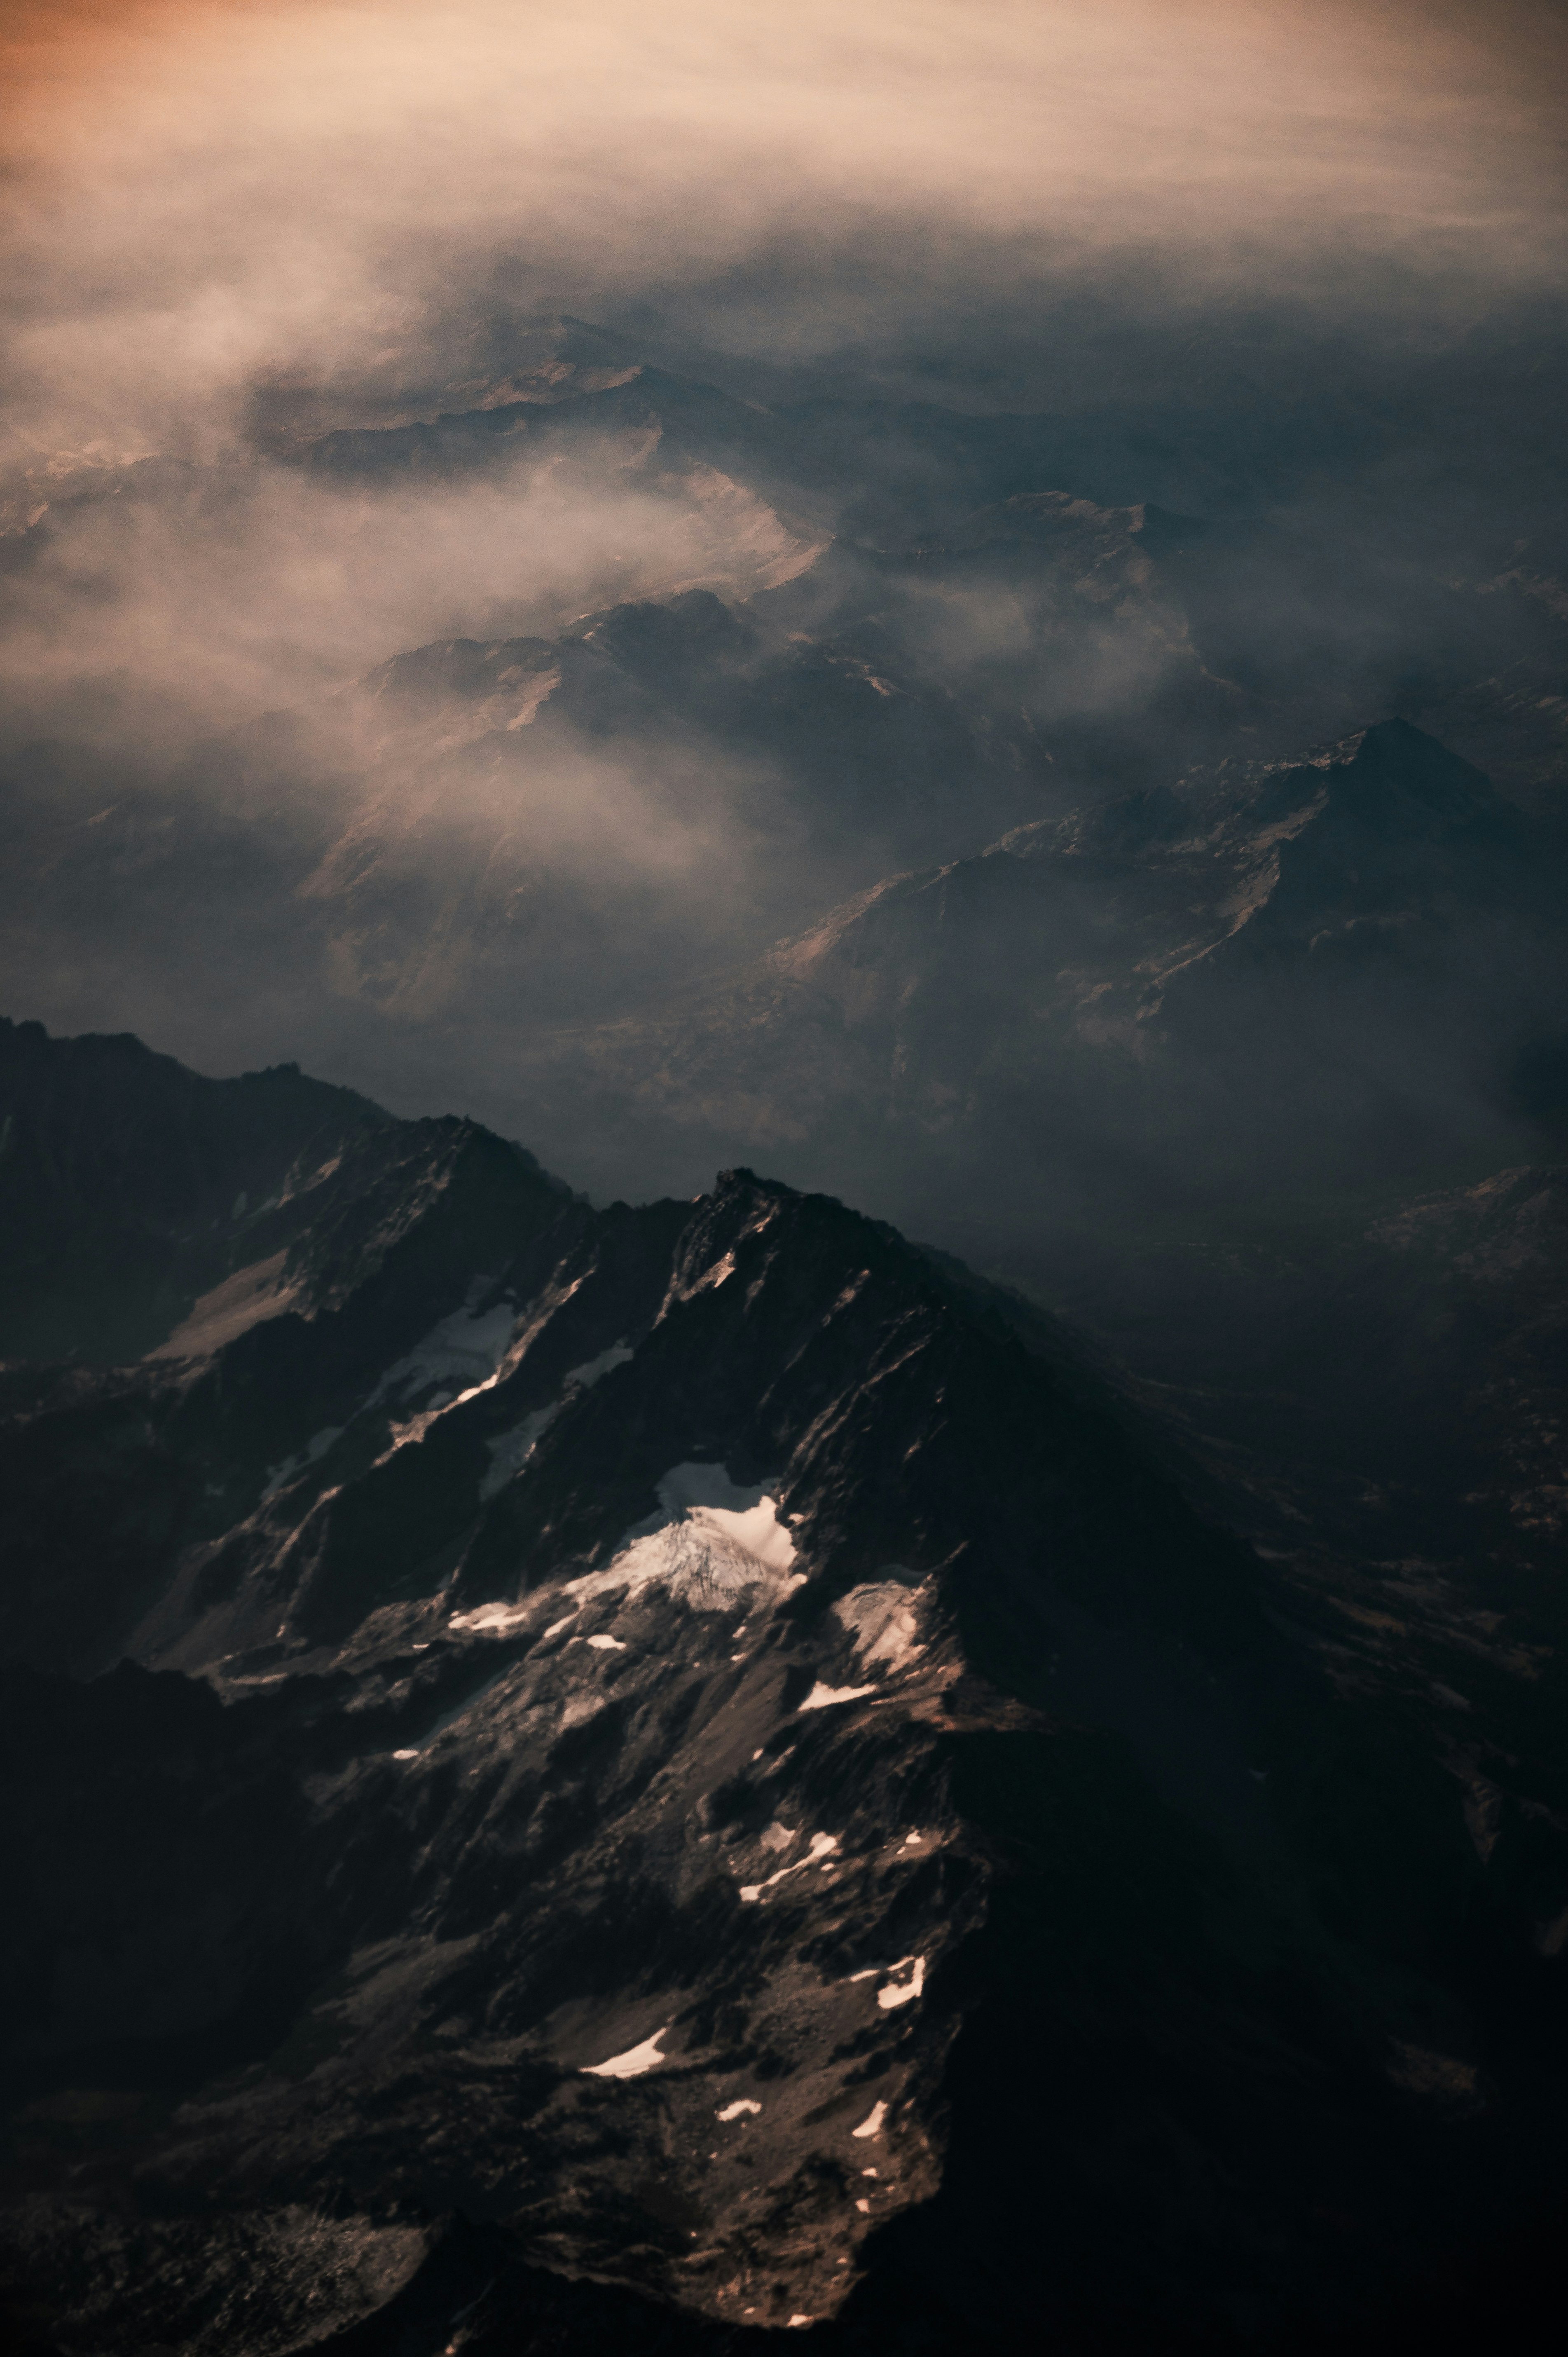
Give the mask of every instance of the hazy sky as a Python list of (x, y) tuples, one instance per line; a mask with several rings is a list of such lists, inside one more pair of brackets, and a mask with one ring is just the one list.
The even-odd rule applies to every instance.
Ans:
[(11, 48), (7, 412), (17, 432), (62, 449), (209, 451), (239, 432), (256, 374), (279, 370), (384, 383), (441, 369), (426, 347), (476, 291), (592, 316), (634, 298), (677, 309), (721, 345), (793, 357), (855, 344), (973, 273), (983, 247), (998, 281), (1139, 251), (1188, 289), (1231, 282), (1318, 290), (1359, 256), (1399, 254), (1456, 299), (1560, 273), (1562, 123), (1551, 113), (1568, 70), (1568, 32), (1555, 9), (1274, 0), (360, 0), (360, 5), (14, 5), (5, 13)]
[[(1273, 325), (1242, 340), (1283, 381), (1336, 369), (1322, 339), (1358, 339), (1363, 357), (1463, 336), (1471, 322), (1562, 277), (1563, 121), (1549, 111), (1568, 81), (1568, 33), (1557, 10), (1312, 0), (360, 0), (10, 4), (1, 323), (0, 494), (13, 526), (73, 472), (149, 455), (252, 457), (258, 398), (309, 404), (317, 421), (367, 422), (469, 404), (462, 386), (506, 366), (505, 321), (550, 308), (618, 325), (642, 347), (819, 371), (817, 377), (1023, 409), (1081, 404), (1156, 371), (1203, 398), (1240, 305), (1267, 309)], [(593, 605), (626, 544), (650, 583), (704, 576), (690, 544), (716, 528), (615, 480), (501, 512), (492, 495), (383, 503), (374, 519), (277, 481), (223, 528), (102, 554), (137, 603), (106, 630), (103, 652), (146, 673), (208, 676), (222, 709), (253, 708), (445, 631), (478, 630), (502, 607), (518, 629)], [(43, 601), (12, 660), (36, 681), (80, 640)]]

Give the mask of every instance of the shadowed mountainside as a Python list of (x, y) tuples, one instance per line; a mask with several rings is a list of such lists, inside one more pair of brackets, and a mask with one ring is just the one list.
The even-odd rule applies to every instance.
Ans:
[[(448, 2347), (736, 2349), (808, 2321), (829, 2349), (1004, 2347), (1056, 2329), (1080, 2346), (1356, 2319), (1458, 2244), (1475, 2249), (1561, 2189), (1549, 2160), (1564, 2064), (1555, 2002), (1568, 1885), (1554, 1663), (1522, 1598), (1475, 1639), (1460, 1758), (1452, 1694), (1345, 1661), (1346, 1610), (1187, 1501), (1209, 1478), (1048, 1318), (831, 1200), (733, 1170), (696, 1201), (591, 1209), (475, 1124), (390, 1122), (285, 1075), (201, 1084), (125, 1045), (27, 1039), (20, 1168), (49, 1184), (34, 1136), (96, 1058), (145, 1082), (151, 1135), (172, 1092), (200, 1106), (213, 1167), (285, 1199), (225, 1234), (223, 1273), (137, 1362), (5, 1368), (6, 1740), (16, 1943), (8, 1990), (6, 2269), (14, 2303), (62, 2351)], [(134, 1236), (152, 1157), (129, 1111), (77, 1188)], [(353, 1125), (336, 1171), (312, 1165), (323, 1108)]]

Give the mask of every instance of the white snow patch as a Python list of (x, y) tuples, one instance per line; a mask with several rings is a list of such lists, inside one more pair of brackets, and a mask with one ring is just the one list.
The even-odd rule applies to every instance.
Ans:
[(800, 2313), (794, 2313), (788, 2319), (788, 2326), (791, 2328), (810, 2326), (814, 2320), (812, 2317)]
[(500, 1635), (511, 1633), (527, 1620), (532, 1606), (527, 1599), (510, 1604), (499, 1601), (488, 1602), (467, 1612), (452, 1614), (448, 1624), (450, 1630)]
[[(502, 1635), (512, 1634), (528, 1621), (542, 1598), (538, 1594), (511, 1602), (495, 1600), (451, 1615), (447, 1626), (450, 1631)], [(545, 1626), (538, 1641), (542, 1643), (557, 1635), (579, 1617), (581, 1608), (575, 1604), (564, 1615)], [(559, 1602), (559, 1591), (552, 1591), (552, 1600)]]
[(759, 2102), (749, 2099), (738, 2099), (715, 2112), (715, 2117), (722, 2122), (729, 2122), (746, 2115), (759, 2115), (763, 2108)]
[(829, 1834), (819, 1834), (812, 1836), (808, 1853), (792, 1866), (781, 1867), (757, 1885), (741, 1887), (739, 1896), (745, 1903), (758, 1903), (765, 1890), (815, 1862), (825, 1859), (839, 1847), (839, 1837)]
[(886, 2009), (896, 2008), (918, 1998), (922, 1992), (925, 1975), (925, 1959), (919, 1955), (911, 1959), (903, 1959), (898, 1965), (889, 1968), (894, 1971), (901, 1970), (905, 1964), (913, 1964), (913, 1971), (911, 1980), (905, 1984), (890, 1984), (879, 1990), (877, 2001), (880, 2007)]
[(671, 2025), (665, 2025), (639, 2045), (595, 2066), (585, 2066), (582, 2074), (620, 2079), (641, 2075), (667, 2059), (659, 2051), (659, 2042)]
[(790, 1569), (796, 1549), (788, 1526), (778, 1520), (775, 1499), (764, 1493), (752, 1508), (738, 1510), (700, 1506), (693, 1510), (690, 1518), (697, 1526), (713, 1529), (774, 1573), (788, 1574)]
[(566, 1385), (589, 1388), (615, 1367), (630, 1360), (634, 1354), (633, 1348), (623, 1340), (608, 1348), (593, 1360), (569, 1371), (564, 1379)]
[(851, 1702), (876, 1692), (873, 1684), (840, 1689), (829, 1688), (818, 1682), (799, 1707), (802, 1712)]
[(787, 1527), (778, 1520), (775, 1500), (759, 1487), (744, 1489), (733, 1484), (721, 1466), (689, 1463), (672, 1468), (659, 1483), (660, 1519), (632, 1533), (609, 1566), (567, 1583), (565, 1593), (583, 1601), (598, 1595), (660, 1587), (698, 1610), (733, 1609), (733, 1603), (761, 1587), (772, 1603), (802, 1583), (803, 1575), (789, 1571), (795, 1550)]
[(394, 1750), (392, 1756), (398, 1760), (407, 1760), (415, 1759), (419, 1757), (418, 1749), (401, 1749)]
[(516, 1426), (487, 1442), (491, 1462), (480, 1482), (478, 1497), (484, 1502), (498, 1493), (520, 1470), (558, 1411), (559, 1402), (530, 1415)]
[(585, 1641), (590, 1648), (606, 1651), (612, 1650), (627, 1650), (625, 1643), (606, 1633), (590, 1635)]
[(612, 1346), (593, 1360), (566, 1372), (563, 1396), (525, 1416), (520, 1424), (486, 1443), (492, 1461), (480, 1484), (478, 1495), (482, 1502), (497, 1494), (521, 1469), (547, 1428), (558, 1415), (572, 1388), (589, 1388), (614, 1367), (629, 1360), (634, 1352), (624, 1340)]
[(759, 1836), (760, 1846), (767, 1849), (777, 1852), (786, 1849), (796, 1837), (795, 1832), (776, 1821), (768, 1825)]
[(879, 2173), (876, 2168), (869, 2167), (862, 2169), (861, 2173), (863, 2177), (874, 2179), (877, 2178)]
[(303, 1449), (275, 1467), (268, 1469), (266, 1482), (262, 1494), (263, 1501), (270, 1499), (287, 1483), (324, 1456), (340, 1435), (344, 1427), (328, 1426), (315, 1435)]
[(906, 1983), (897, 1983), (889, 1978), (886, 1985), (878, 1993), (878, 2006), (890, 2009), (909, 2002), (922, 1994), (925, 1975), (925, 1958), (912, 1955), (903, 1957), (890, 1964), (865, 1968), (847, 1976), (848, 1984), (853, 1984), (899, 1973), (913, 1966), (911, 1979)]
[(903, 1847), (918, 1846), (924, 1838), (923, 1835), (918, 1829), (911, 1831), (906, 1835)]
[(560, 1724), (563, 1731), (586, 1722), (597, 1715), (605, 1706), (600, 1695), (590, 1694), (573, 1695), (565, 1704)]
[(689, 1461), (670, 1469), (656, 1486), (661, 1507), (671, 1516), (686, 1515), (694, 1523), (714, 1530), (777, 1573), (787, 1574), (791, 1570), (796, 1548), (787, 1523), (779, 1519), (775, 1499), (759, 1485), (748, 1487), (734, 1484), (723, 1466)]
[(853, 2136), (859, 2139), (874, 2138), (881, 2135), (887, 2110), (886, 2102), (877, 2101), (865, 2121), (852, 2131)]
[(892, 1580), (860, 1586), (832, 1606), (835, 1615), (854, 1638), (854, 1649), (866, 1664), (882, 1661), (894, 1672), (906, 1668), (926, 1649), (918, 1640), (920, 1622), (917, 1599), (907, 1586)]
[(386, 1370), (365, 1403), (367, 1410), (386, 1398), (403, 1399), (413, 1390), (448, 1380), (462, 1384), (458, 1399), (466, 1399), (492, 1383), (512, 1336), (517, 1316), (512, 1304), (502, 1301), (476, 1315), (467, 1304), (436, 1324), (410, 1351)]

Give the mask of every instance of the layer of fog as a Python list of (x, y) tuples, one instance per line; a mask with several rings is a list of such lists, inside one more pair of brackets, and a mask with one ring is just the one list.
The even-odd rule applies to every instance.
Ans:
[(1545, 12), (1208, 0), (1174, 8), (1156, 0), (914, 0), (858, 15), (817, 0), (691, 1), (652, 12), (620, 1), (365, 1), (361, 5), (193, 5), (24, 13), (13, 56), (10, 313), (14, 428), (35, 445), (204, 455), (239, 434), (252, 388), (267, 371), (304, 371), (392, 401), (452, 382), (467, 290), (593, 315), (638, 300), (736, 352), (789, 361), (864, 344), (908, 356), (912, 305), (951, 296), (979, 239), (997, 253), (1046, 244), (1057, 267), (1140, 246), (1195, 290), (1299, 281), (1332, 300), (1359, 257), (1397, 254), (1443, 285), (1442, 307), (1560, 269), (1551, 89), (1552, 17)]
[(587, 480), (531, 468), (481, 481), (350, 490), (267, 462), (220, 469), (140, 468), (115, 480), (113, 496), (92, 499), (79, 477), (37, 517), (50, 536), (11, 606), (3, 666), (16, 709), (58, 710), (65, 694), (82, 679), (124, 673), (207, 728), (246, 720), (275, 705), (299, 707), (401, 651), (440, 638), (548, 634), (598, 607), (710, 585), (745, 595), (798, 544), (761, 501), (727, 479), (628, 481), (608, 451)]
[[(290, 1055), (410, 1111), (458, 1104), (532, 1135), (530, 1102), (497, 1082), (508, 1034), (596, 1018), (760, 949), (865, 875), (783, 759), (692, 726), (576, 731), (531, 721), (496, 759), (363, 740), (351, 683), (403, 650), (449, 639), (549, 639), (615, 602), (711, 587), (746, 614), (829, 534), (894, 549), (943, 530), (998, 491), (1066, 490), (1108, 503), (1145, 500), (1298, 533), (1302, 563), (1269, 561), (1230, 597), (1309, 727), (1378, 717), (1406, 678), (1456, 663), (1428, 608), (1434, 578), (1488, 578), (1561, 511), (1547, 476), (1563, 223), (1549, 12), (1357, 6), (909, 0), (857, 17), (824, 5), (536, 5), (392, 0), (313, 8), (260, 4), (15, 12), (3, 464), (9, 522), (4, 733), (23, 903), (4, 974), (7, 1009), (64, 1028), (133, 1028), (210, 1071)], [(857, 404), (859, 442), (784, 480), (670, 461), (645, 430), (517, 465), (355, 478), (301, 464), (312, 436), (548, 399), (574, 381), (541, 317), (563, 311), (604, 329), (603, 383), (647, 361), (766, 410)], [(1155, 608), (1116, 635), (1059, 634), (1043, 676), (1018, 600), (986, 586), (902, 604), (889, 653), (951, 695), (1092, 723), (1152, 711), (1191, 666), (1177, 627)], [(902, 431), (879, 401), (1058, 421), (1017, 480)], [(1102, 788), (1089, 759), (1047, 779), (1042, 812)], [(947, 856), (978, 849), (990, 802), (954, 814)]]

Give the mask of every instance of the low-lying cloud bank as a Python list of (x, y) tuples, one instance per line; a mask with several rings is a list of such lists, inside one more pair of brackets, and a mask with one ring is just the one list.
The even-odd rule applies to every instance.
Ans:
[(694, 0), (652, 13), (618, 0), (568, 5), (374, 0), (364, 5), (188, 5), (38, 10), (13, 20), (12, 359), (22, 431), (123, 456), (154, 447), (199, 457), (240, 437), (258, 379), (283, 371), (385, 412), (486, 374), (498, 359), (475, 301), (604, 314), (645, 303), (728, 350), (785, 363), (861, 350), (908, 363), (910, 328), (965, 291), (984, 300), (1141, 254), (1174, 308), (1244, 290), (1343, 307), (1359, 265), (1393, 256), (1424, 281), (1426, 317), (1561, 274), (1561, 147), (1550, 91), (1566, 44), (1552, 12), (1503, 7), (1262, 5), (913, 0), (857, 16), (816, 0), (737, 8)]
[[(755, 951), (890, 869), (972, 853), (1003, 827), (1191, 766), (1439, 705), (1525, 661), (1548, 666), (1566, 503), (1552, 390), (1563, 345), (1562, 21), (1550, 9), (910, 0), (857, 17), (826, 5), (275, 5), (13, 9), (0, 428), (5, 777), (22, 921), (1, 980), (11, 1007), (65, 1027), (137, 1025), (201, 1065), (296, 1052), (411, 1109), (438, 1095), (527, 1126), (495, 1098), (490, 1045), (506, 1028), (595, 1020)], [(448, 688), (396, 714), (353, 687), (407, 650), (460, 640), (525, 651), (529, 712)], [(670, 630), (590, 619), (630, 600), (671, 607)], [(1087, 503), (1069, 531), (1043, 495)], [(1552, 770), (1533, 737), (1520, 777)]]

